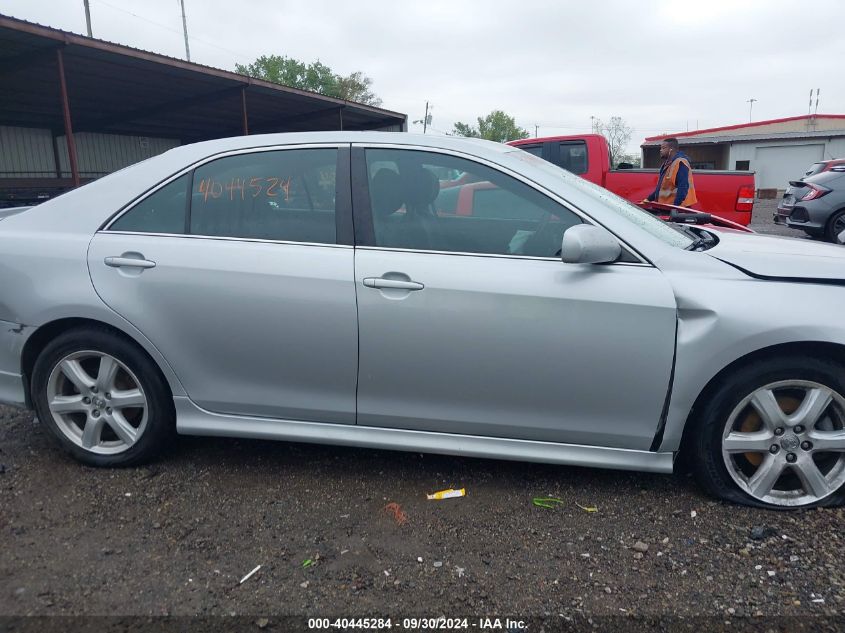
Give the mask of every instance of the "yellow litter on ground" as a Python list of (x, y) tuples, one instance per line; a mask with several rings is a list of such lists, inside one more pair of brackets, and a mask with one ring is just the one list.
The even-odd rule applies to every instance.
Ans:
[(465, 488), (458, 489), (454, 489), (450, 488), (445, 490), (438, 491), (431, 494), (427, 494), (427, 500), (441, 500), (445, 499), (461, 497), (465, 496)]

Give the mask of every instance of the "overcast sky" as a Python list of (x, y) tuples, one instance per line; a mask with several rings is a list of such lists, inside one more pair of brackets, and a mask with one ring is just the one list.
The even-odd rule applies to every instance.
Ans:
[[(629, 147), (634, 150), (646, 136), (744, 122), (749, 120), (749, 99), (754, 98), (753, 120), (807, 114), (810, 88), (821, 88), (819, 113), (845, 114), (845, 3), (841, 0), (673, 0), (669, 1), (435, 0), (334, 0), (185, 0), (192, 61), (230, 70), (263, 54), (288, 55), (308, 62), (318, 59), (343, 75), (360, 69), (372, 79), (385, 108), (408, 114), (409, 120), (422, 119), (427, 99), (433, 106), (433, 132), (450, 132), (455, 121), (471, 122), (494, 109), (503, 109), (534, 135), (576, 134), (590, 131), (590, 117), (621, 116), (635, 130)], [(179, 0), (90, 0), (94, 37), (178, 57), (185, 57)], [(83, 0), (0, 0), (0, 13), (85, 34)]]

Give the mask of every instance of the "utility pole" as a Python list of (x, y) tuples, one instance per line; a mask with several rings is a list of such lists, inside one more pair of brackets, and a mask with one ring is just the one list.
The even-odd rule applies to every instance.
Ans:
[(86, 20), (87, 32), (88, 37), (92, 37), (92, 31), (90, 11), (89, 0), (83, 0)]
[(538, 136), (538, 130), (539, 126), (535, 124), (535, 138), (539, 137)]
[(426, 101), (426, 105), (424, 118), (420, 120), (416, 120), (412, 121), (413, 124), (417, 124), (422, 123), (424, 127), (423, 132), (425, 134), (427, 130), (427, 127), (430, 123), (432, 119), (432, 114), (428, 113), (433, 110), (433, 105), (430, 105), (428, 101)]
[(186, 54), (186, 58), (189, 63), (191, 61), (187, 30), (185, 9), (184, 0), (180, 0), (182, 15), (183, 29), (185, 42)]
[(758, 100), (754, 98), (752, 98), (746, 101), (750, 103), (749, 116), (749, 122), (751, 122), (752, 120), (753, 103)]

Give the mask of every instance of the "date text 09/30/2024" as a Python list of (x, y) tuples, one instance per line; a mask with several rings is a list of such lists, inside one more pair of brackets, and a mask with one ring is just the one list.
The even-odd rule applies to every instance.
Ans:
[(455, 630), (459, 629), (500, 630), (509, 631), (526, 629), (527, 625), (524, 620), (492, 617), (454, 618), (439, 617), (435, 618), (412, 617), (408, 618), (308, 618), (308, 630), (379, 630), (396, 628), (402, 630)]

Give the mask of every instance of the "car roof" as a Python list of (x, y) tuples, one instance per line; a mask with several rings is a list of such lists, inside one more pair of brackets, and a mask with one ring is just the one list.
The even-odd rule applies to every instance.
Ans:
[(221, 152), (274, 146), (316, 143), (373, 143), (424, 146), (462, 151), (475, 148), (479, 154), (501, 154), (516, 151), (514, 147), (482, 139), (445, 135), (368, 131), (324, 131), (314, 132), (278, 133), (231, 137), (210, 140), (176, 147), (162, 155), (178, 156), (180, 161), (198, 160)]
[(845, 177), (845, 173), (841, 170), (837, 169), (835, 170), (830, 170), (821, 172), (805, 178), (804, 177), (803, 182), (815, 184), (820, 184), (829, 185), (833, 182)]

